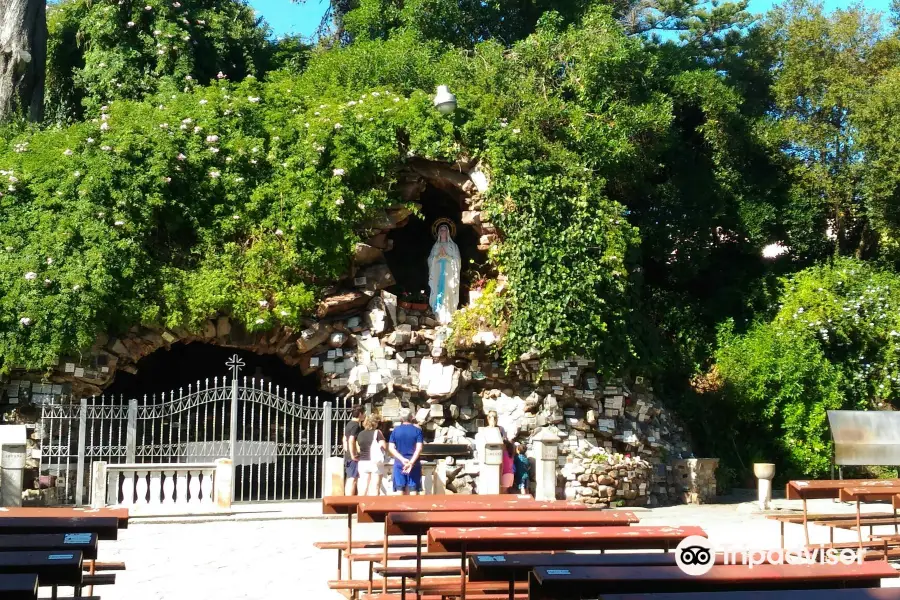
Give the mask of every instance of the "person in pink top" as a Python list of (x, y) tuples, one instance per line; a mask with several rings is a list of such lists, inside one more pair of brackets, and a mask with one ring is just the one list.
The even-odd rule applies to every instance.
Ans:
[(506, 438), (503, 438), (504, 445), (503, 449), (501, 467), (501, 493), (509, 493), (513, 486), (515, 474), (514, 463), (514, 459), (515, 449), (511, 441)]

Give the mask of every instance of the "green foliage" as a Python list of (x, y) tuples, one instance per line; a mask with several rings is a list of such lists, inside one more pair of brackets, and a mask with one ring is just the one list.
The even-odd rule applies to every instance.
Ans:
[[(164, 324), (171, 327), (193, 327), (220, 310), (230, 313), (252, 332), (279, 323), (297, 325), (314, 305), (317, 288), (344, 273), (361, 224), (391, 202), (386, 191), (389, 171), (403, 160), (396, 143), (397, 131), (410, 129), (427, 110), (428, 99), (420, 94), (409, 100), (384, 91), (372, 93), (362, 102), (320, 104), (292, 93), (296, 78), (285, 76), (263, 85), (251, 79), (239, 84), (219, 83), (210, 87), (142, 103), (116, 101), (97, 119), (68, 128), (26, 132), (12, 139), (0, 158), (5, 188), (0, 201), (4, 217), (0, 222), (0, 279), (5, 293), (0, 303), (0, 353), (6, 368), (20, 363), (33, 368), (53, 363), (56, 356), (88, 346), (99, 331), (123, 329), (136, 323)], [(411, 135), (411, 149), (422, 155), (435, 151), (432, 139)]]
[[(273, 48), (266, 39), (267, 30), (260, 27), (252, 9), (241, 0), (184, 0), (173, 2), (120, 2), (85, 0), (65, 0), (48, 8), (48, 33), (47, 114), (61, 119), (78, 118), (84, 113), (95, 116), (102, 105), (118, 99), (142, 99), (163, 91), (170, 93), (188, 87), (207, 84), (221, 75), (238, 81), (249, 75), (262, 76), (273, 54), (285, 52), (286, 43)], [(283, 57), (275, 63), (285, 63)]]
[[(801, 255), (824, 256), (829, 251), (869, 258), (876, 252), (878, 236), (869, 217), (862, 183), (873, 163), (862, 159), (861, 135), (855, 115), (865, 103), (871, 88), (881, 80), (887, 67), (897, 63), (896, 41), (884, 36), (881, 15), (856, 8), (825, 14), (821, 4), (805, 0), (795, 0), (776, 10), (765, 25), (772, 37), (777, 56), (773, 89), (779, 127), (785, 151), (797, 159), (793, 168), (793, 193), (801, 220), (794, 223), (791, 243)], [(822, 222), (827, 222), (828, 236), (823, 236)]]
[(496, 333), (502, 342), (507, 326), (508, 316), (505, 312), (505, 303), (502, 297), (503, 290), (498, 287), (497, 281), (491, 280), (481, 292), (481, 296), (470, 305), (461, 308), (454, 314), (450, 324), (451, 334), (448, 340), (448, 351), (453, 353), (458, 346), (471, 342), (474, 335), (481, 331), (490, 331)]
[(833, 409), (877, 409), (892, 401), (900, 390), (900, 368), (898, 362), (900, 337), (900, 276), (852, 259), (839, 259), (832, 264), (809, 268), (786, 280), (782, 303), (772, 320), (754, 325), (745, 335), (735, 335), (728, 326), (723, 328), (716, 362), (727, 392), (734, 400), (735, 422), (758, 426), (771, 441), (768, 458), (779, 461), (794, 474), (824, 475), (829, 467), (830, 447), (826, 411)]

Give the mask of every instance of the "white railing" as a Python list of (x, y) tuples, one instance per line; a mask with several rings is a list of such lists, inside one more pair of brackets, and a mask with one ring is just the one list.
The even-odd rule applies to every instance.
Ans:
[[(230, 507), (230, 463), (224, 466), (221, 462), (199, 463), (140, 463), (110, 464), (97, 460), (93, 463), (91, 499), (93, 507), (113, 506), (140, 508), (159, 508), (169, 512), (191, 512)], [(228, 490), (216, 490), (216, 484), (221, 480), (221, 487), (228, 487)], [(222, 473), (223, 466), (227, 468), (228, 474)], [(228, 506), (222, 505), (225, 498)]]

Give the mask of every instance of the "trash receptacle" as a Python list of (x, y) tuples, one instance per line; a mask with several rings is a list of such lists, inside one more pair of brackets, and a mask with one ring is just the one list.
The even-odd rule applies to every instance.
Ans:
[(0, 447), (0, 506), (7, 507), (15, 507), (22, 506), (22, 497), (24, 474), (26, 459), (26, 446), (17, 444), (5, 444)]

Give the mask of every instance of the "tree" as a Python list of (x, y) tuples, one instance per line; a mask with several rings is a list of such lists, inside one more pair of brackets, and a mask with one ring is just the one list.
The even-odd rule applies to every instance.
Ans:
[(808, 259), (826, 255), (829, 243), (835, 253), (871, 258), (877, 251), (878, 237), (869, 220), (861, 188), (866, 163), (860, 151), (859, 138), (854, 126), (854, 116), (865, 97), (882, 76), (886, 64), (880, 59), (884, 35), (880, 15), (856, 8), (825, 14), (820, 3), (798, 0), (773, 11), (765, 25), (773, 38), (777, 56), (774, 71), (774, 92), (779, 126), (782, 130), (784, 152), (795, 160), (793, 193), (797, 219), (793, 224), (791, 244), (799, 256)]
[(45, 0), (0, 0), (0, 121), (17, 117), (39, 122), (43, 117), (43, 111), (47, 34)]
[(50, 36), (48, 82), (48, 113), (57, 120), (78, 120), (87, 115), (95, 117), (100, 107), (118, 99), (143, 99), (164, 90), (171, 92), (225, 78), (238, 81), (247, 76), (263, 77), (273, 60), (282, 60), (290, 42), (276, 46), (267, 39), (268, 28), (245, 2), (238, 0), (185, 0), (161, 3), (110, 3), (87, 0), (64, 0), (51, 7), (48, 17)]

